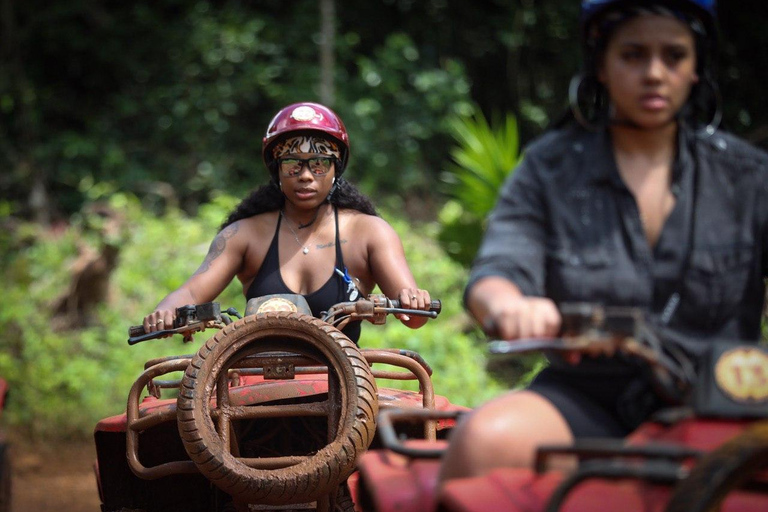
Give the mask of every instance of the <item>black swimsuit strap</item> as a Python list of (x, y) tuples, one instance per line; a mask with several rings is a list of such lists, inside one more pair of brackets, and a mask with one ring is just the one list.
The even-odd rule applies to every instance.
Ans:
[(336, 257), (336, 267), (343, 272), (345, 271), (345, 267), (343, 259), (343, 254), (341, 248), (340, 233), (338, 213), (338, 209), (334, 206), (335, 226), (335, 235)]

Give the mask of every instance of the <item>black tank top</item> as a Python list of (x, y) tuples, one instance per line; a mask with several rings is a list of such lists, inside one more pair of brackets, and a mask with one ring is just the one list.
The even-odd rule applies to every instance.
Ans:
[[(319, 317), (332, 306), (340, 302), (351, 301), (361, 298), (358, 290), (349, 276), (344, 264), (339, 237), (338, 211), (334, 206), (336, 259), (333, 273), (325, 284), (317, 290), (304, 296), (314, 316)], [(288, 288), (282, 279), (279, 261), (278, 238), (282, 216), (278, 215), (276, 231), (264, 260), (256, 276), (249, 287), (246, 294), (246, 300), (266, 295), (283, 293), (292, 294), (296, 293)], [(359, 340), (361, 328), (360, 321), (348, 323), (342, 332), (356, 344)]]

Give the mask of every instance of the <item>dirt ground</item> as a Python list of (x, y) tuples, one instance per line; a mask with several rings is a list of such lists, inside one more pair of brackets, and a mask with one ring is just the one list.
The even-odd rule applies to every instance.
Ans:
[(25, 440), (17, 434), (7, 436), (11, 444), (12, 484), (12, 503), (11, 512), (99, 512), (100, 504), (93, 469), (95, 458), (95, 449), (92, 442), (82, 441), (54, 446), (37, 444)]

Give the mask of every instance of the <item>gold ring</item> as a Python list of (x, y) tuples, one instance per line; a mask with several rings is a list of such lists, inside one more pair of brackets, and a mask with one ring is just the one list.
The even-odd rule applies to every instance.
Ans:
[(149, 324), (148, 323), (149, 327), (153, 327), (157, 324)]
[(164, 325), (164, 320), (161, 319), (157, 321), (157, 324), (161, 324), (162, 322)]
[(411, 298), (412, 299), (414, 300), (418, 298), (417, 297), (416, 295), (412, 295)]

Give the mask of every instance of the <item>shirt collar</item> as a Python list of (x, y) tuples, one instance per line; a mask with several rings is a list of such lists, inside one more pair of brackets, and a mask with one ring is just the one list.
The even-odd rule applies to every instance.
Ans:
[[(619, 188), (626, 188), (619, 174), (608, 130), (587, 133), (585, 140), (574, 143), (574, 150), (585, 153), (584, 163), (588, 174), (588, 181), (598, 184), (607, 183)], [(686, 170), (692, 168), (694, 160), (689, 142), (693, 133), (682, 123), (678, 132), (677, 154), (673, 163), (672, 176), (672, 184), (677, 186)]]

